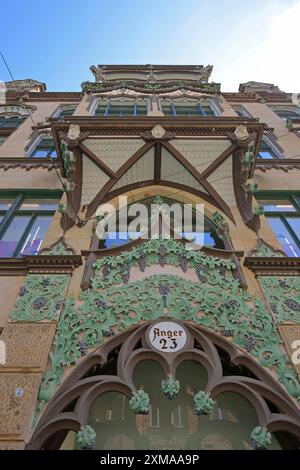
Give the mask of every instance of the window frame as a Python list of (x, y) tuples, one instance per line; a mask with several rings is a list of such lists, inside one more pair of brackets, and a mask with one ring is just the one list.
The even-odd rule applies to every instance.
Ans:
[(20, 238), (13, 253), (9, 258), (16, 258), (20, 257), (20, 249), (26, 240), (30, 231), (38, 216), (42, 215), (53, 217), (56, 211), (52, 210), (27, 210), (25, 209), (21, 210), (21, 206), (26, 199), (35, 199), (40, 202), (44, 199), (53, 199), (60, 200), (63, 192), (59, 190), (54, 191), (42, 190), (27, 190), (11, 191), (8, 190), (4, 191), (0, 191), (0, 200), (10, 199), (13, 200), (12, 204), (6, 211), (0, 209), (0, 216), (4, 216), (0, 223), (0, 242), (9, 227), (15, 216), (20, 215), (31, 215), (30, 219), (25, 228), (23, 234)]
[[(127, 107), (133, 106), (133, 112), (134, 113), (119, 117), (123, 117), (147, 117), (151, 108), (150, 101), (149, 97), (142, 96), (137, 98), (133, 98), (120, 96), (117, 96), (112, 98), (104, 97), (98, 98), (93, 102), (89, 108), (89, 112), (95, 117), (108, 117), (110, 116), (109, 109), (111, 105), (121, 106), (123, 105)], [(146, 106), (146, 114), (140, 114), (136, 112), (139, 105)], [(106, 108), (103, 114), (97, 114), (97, 108), (101, 105)], [(117, 117), (119, 116), (114, 115), (110, 117)]]
[[(68, 116), (73, 116), (73, 115), (75, 112), (78, 105), (77, 102), (76, 104), (62, 105), (59, 106), (55, 111), (52, 116), (53, 118), (62, 119), (70, 117)], [(64, 116), (62, 114), (63, 112), (71, 110), (72, 108), (73, 112), (72, 114), (68, 114)]]
[[(281, 220), (283, 224), (299, 249), (300, 251), (300, 233), (298, 236), (297, 234), (286, 219), (289, 218), (298, 218), (300, 221), (300, 191), (257, 191), (255, 193), (255, 197), (258, 203), (263, 200), (270, 200), (270, 203), (275, 200), (289, 200), (296, 210), (294, 211), (265, 211), (264, 214), (267, 219), (267, 221), (269, 217), (276, 217)], [(269, 222), (271, 229), (274, 234), (275, 238), (280, 242), (272, 228)], [(283, 246), (282, 248), (283, 252), (284, 250)]]
[[(193, 118), (202, 117), (215, 117), (220, 115), (220, 111), (217, 107), (213, 100), (209, 99), (192, 100), (186, 98), (174, 99), (166, 97), (160, 97), (158, 103), (159, 111), (163, 113), (167, 117), (189, 117)], [(177, 115), (176, 106), (179, 108), (193, 107), (198, 110), (198, 112), (189, 116)], [(212, 114), (206, 114), (204, 107), (209, 107)], [(164, 108), (169, 107), (170, 111), (168, 114), (164, 113)]]
[[(287, 122), (288, 119), (294, 120), (295, 119), (299, 119), (300, 117), (300, 108), (296, 106), (278, 106), (274, 107), (271, 107), (272, 111), (275, 113), (278, 118), (285, 122)], [(283, 111), (292, 112), (294, 115), (291, 117), (285, 117), (279, 116), (277, 112), (281, 112), (279, 111)]]
[[(39, 138), (39, 139), (34, 142), (30, 147), (28, 153), (29, 158), (44, 159), (57, 158), (57, 154), (56, 147), (53, 137), (48, 135), (42, 134)], [(41, 147), (41, 143), (45, 140), (52, 140), (53, 144), (49, 149), (46, 156), (36, 156), (33, 154), (37, 151), (38, 147)], [(55, 153), (56, 151), (56, 156), (50, 156), (54, 149)], [(44, 149), (47, 150), (47, 148), (45, 145)]]

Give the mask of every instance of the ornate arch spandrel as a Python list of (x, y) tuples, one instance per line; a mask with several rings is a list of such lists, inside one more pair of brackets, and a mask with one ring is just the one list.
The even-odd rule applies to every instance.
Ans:
[[(28, 448), (33, 449), (43, 448), (44, 444), (51, 445), (49, 438), (57, 432), (69, 430), (78, 431), (81, 425), (87, 424), (88, 411), (92, 403), (99, 395), (108, 391), (118, 391), (127, 396), (136, 390), (132, 386), (132, 376), (134, 369), (130, 361), (134, 351), (142, 351), (139, 362), (145, 359), (144, 352), (148, 352), (147, 358), (151, 358), (152, 349), (143, 339), (148, 328), (153, 322), (149, 322), (131, 329), (130, 335), (126, 332), (112, 339), (92, 353), (79, 365), (58, 391), (49, 404), (34, 433)], [(271, 432), (276, 431), (286, 431), (296, 435), (300, 438), (300, 411), (272, 376), (261, 367), (261, 379), (244, 377), (238, 375), (222, 377), (218, 374), (214, 374), (203, 362), (198, 354), (199, 348), (195, 349), (196, 343), (201, 345), (207, 357), (207, 361), (213, 366), (220, 358), (217, 346), (229, 351), (227, 340), (212, 332), (208, 333), (202, 328), (183, 322), (184, 326), (193, 342), (193, 347), (187, 342), (187, 348), (166, 358), (166, 353), (155, 351), (153, 358), (159, 361), (166, 373), (166, 361), (175, 378), (178, 365), (184, 360), (191, 359), (205, 367), (211, 377), (206, 387), (206, 392), (210, 392), (213, 397), (217, 397), (221, 392), (232, 391), (237, 392), (249, 401), (256, 412), (258, 424)], [(103, 358), (110, 349), (115, 349), (116, 344), (123, 344), (117, 360), (121, 364), (118, 368), (118, 375), (96, 375), (92, 377), (84, 377), (88, 366), (92, 363), (91, 358)], [(235, 359), (238, 365), (237, 357), (248, 356), (231, 343), (230, 348), (230, 359)], [(279, 410), (284, 410), (280, 413), (272, 413), (265, 397), (275, 405)], [(78, 398), (73, 411), (67, 411), (76, 397)], [(274, 393), (268, 384), (272, 384), (274, 388)], [(136, 346), (142, 341), (141, 348)], [(104, 356), (101, 350), (106, 350)], [(122, 378), (118, 376), (121, 370)]]

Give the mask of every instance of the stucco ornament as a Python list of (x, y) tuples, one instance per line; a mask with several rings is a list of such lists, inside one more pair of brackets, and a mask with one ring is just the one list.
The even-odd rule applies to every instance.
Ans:
[(151, 131), (152, 136), (155, 138), (159, 139), (165, 136), (166, 130), (160, 124), (156, 124)]
[(253, 430), (251, 434), (251, 439), (252, 445), (254, 449), (266, 449), (270, 446), (272, 441), (272, 437), (270, 433), (267, 430), (267, 429), (261, 426), (256, 426)]
[(238, 125), (234, 132), (235, 135), (238, 140), (247, 140), (249, 138), (249, 134), (247, 129), (246, 126), (242, 125), (239, 126)]
[(172, 400), (176, 398), (176, 397), (179, 393), (180, 389), (180, 385), (179, 381), (174, 379), (174, 377), (170, 374), (169, 373), (168, 377), (161, 382), (161, 387), (162, 391), (168, 399)]
[(78, 432), (76, 437), (76, 441), (77, 445), (80, 449), (91, 450), (95, 449), (96, 443), (96, 432), (91, 426), (87, 425), (85, 426), (81, 426), (80, 430)]
[(129, 404), (132, 411), (136, 414), (148, 415), (150, 411), (150, 399), (148, 394), (142, 390), (135, 391), (132, 395), (131, 399), (129, 400)]
[(205, 391), (198, 391), (194, 396), (194, 410), (197, 415), (208, 415), (212, 412), (214, 407), (216, 403)]
[(80, 134), (80, 126), (76, 124), (70, 124), (68, 132), (67, 137), (69, 140), (77, 140), (79, 138)]

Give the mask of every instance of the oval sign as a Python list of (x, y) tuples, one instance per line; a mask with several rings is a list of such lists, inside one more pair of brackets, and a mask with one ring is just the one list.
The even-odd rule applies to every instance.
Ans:
[(152, 347), (153, 347), (161, 352), (170, 353), (178, 352), (186, 345), (187, 339), (187, 335), (185, 329), (180, 325), (176, 323), (172, 322), (160, 322), (153, 325), (150, 329), (148, 334), (150, 343)]

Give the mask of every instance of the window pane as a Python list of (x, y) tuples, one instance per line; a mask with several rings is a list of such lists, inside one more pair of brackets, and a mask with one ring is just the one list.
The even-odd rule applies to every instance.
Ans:
[(46, 158), (48, 154), (49, 150), (43, 150), (35, 149), (31, 155), (33, 157), (42, 158)]
[(29, 232), (24, 244), (21, 248), (20, 255), (32, 255), (36, 254), (39, 250), (52, 219), (52, 216), (38, 216), (35, 221)]
[(22, 204), (20, 210), (39, 211), (44, 211), (42, 210), (49, 211), (56, 211), (59, 201), (58, 199), (45, 199), (41, 201), (40, 200), (32, 199), (28, 199), (26, 198)]
[(269, 151), (259, 151), (259, 158), (268, 159), (272, 159), (274, 158), (271, 152)]
[(107, 105), (99, 105), (96, 110), (95, 115), (105, 116), (103, 115), (105, 114), (107, 107)]
[(281, 199), (283, 200), (259, 200), (260, 203), (264, 208), (266, 212), (295, 212), (296, 210), (292, 203), (288, 200), (287, 200)]
[(3, 200), (0, 200), (0, 208), (1, 212), (3, 209), (4, 211), (8, 210), (11, 206), (13, 202), (13, 200), (8, 200), (10, 199), (5, 200), (1, 199)]
[(31, 218), (31, 215), (16, 215), (13, 219), (8, 228), (4, 234), (0, 242), (0, 257), (10, 257), (14, 255), (14, 252), (21, 238), (24, 233), (27, 226)]
[(286, 219), (293, 230), (298, 238), (300, 239), (300, 217), (286, 217)]
[(67, 109), (61, 110), (58, 117), (71, 116), (72, 116), (75, 110), (75, 108), (69, 108)]
[(277, 238), (281, 244), (287, 256), (300, 256), (300, 250), (286, 227), (282, 221), (279, 217), (268, 217), (268, 220)]

